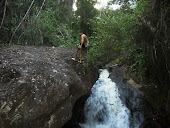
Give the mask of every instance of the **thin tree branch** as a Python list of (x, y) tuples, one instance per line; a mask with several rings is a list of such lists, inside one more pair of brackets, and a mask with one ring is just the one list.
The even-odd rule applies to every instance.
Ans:
[(64, 40), (65, 38), (63, 34), (60, 29), (58, 29), (63, 38)]
[(26, 29), (21, 33), (21, 34), (18, 39), (18, 44), (19, 42), (19, 41), (23, 34), (25, 33)]
[(24, 21), (30, 10), (34, 2), (34, 0), (32, 0), (31, 4), (28, 9), (25, 15), (21, 21), (16, 28), (11, 37), (10, 42), (11, 44), (14, 36), (14, 35), (18, 29), (21, 25), (23, 21)]
[(9, 28), (2, 26), (0, 26), (0, 30), (1, 28), (6, 30), (9, 31)]
[(46, 0), (44, 0), (40, 8), (40, 9), (33, 22), (35, 22), (36, 21), (38, 17), (41, 12), (42, 9), (44, 5)]
[(5, 18), (6, 10), (7, 0), (5, 0), (5, 3), (3, 16), (1, 23), (0, 30), (2, 26)]
[[(36, 16), (33, 22), (33, 24), (34, 24), (38, 17), (41, 12), (42, 9), (46, 1), (47, 0), (44, 0), (41, 6), (39, 11)], [(18, 43), (20, 39), (25, 32), (27, 30), (25, 29), (21, 34), (18, 39)], [(42, 36), (42, 33), (40, 29), (37, 30), (39, 31), (41, 36)], [(43, 43), (43, 39), (41, 39), (42, 45)], [(36, 26), (36, 28), (37, 28), (37, 27)]]
[(168, 107), (169, 102), (169, 98), (170, 90), (169, 88), (168, 95), (166, 107)]

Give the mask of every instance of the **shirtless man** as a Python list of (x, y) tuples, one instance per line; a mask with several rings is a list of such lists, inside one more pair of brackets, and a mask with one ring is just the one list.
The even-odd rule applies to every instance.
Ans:
[(83, 32), (79, 32), (80, 37), (81, 35), (81, 40), (80, 44), (79, 44), (75, 54), (75, 58), (72, 58), (72, 60), (77, 61), (77, 57), (79, 51), (80, 53), (80, 61), (78, 62), (82, 63), (82, 49), (86, 47), (85, 42), (88, 44), (89, 42), (87, 37)]

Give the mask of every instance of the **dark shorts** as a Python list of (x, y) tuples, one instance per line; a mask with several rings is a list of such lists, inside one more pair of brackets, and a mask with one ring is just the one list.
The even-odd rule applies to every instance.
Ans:
[[(85, 49), (85, 43), (83, 43), (82, 48), (83, 49)], [(81, 42), (80, 42), (78, 46), (81, 45)], [(79, 50), (81, 49), (79, 48), (78, 48)]]

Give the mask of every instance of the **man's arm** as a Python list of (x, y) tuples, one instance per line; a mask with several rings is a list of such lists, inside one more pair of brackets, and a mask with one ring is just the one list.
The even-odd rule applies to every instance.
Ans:
[(88, 38), (86, 36), (87, 44), (89, 43), (89, 42)]
[(87, 41), (86, 47), (90, 46), (89, 45), (89, 41), (86, 35), (86, 43)]

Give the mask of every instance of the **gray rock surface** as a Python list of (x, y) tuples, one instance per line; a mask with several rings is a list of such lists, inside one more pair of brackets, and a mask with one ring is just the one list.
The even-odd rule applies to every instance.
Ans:
[(10, 47), (1, 47), (0, 50), (0, 115), (0, 126), (3, 128), (44, 128), (60, 128), (71, 118), (72, 114), (72, 109), (76, 100), (90, 91), (90, 88), (93, 84), (97, 78), (97, 69), (90, 67), (86, 68), (85, 64), (80, 64), (71, 60), (71, 57), (73, 57), (75, 51), (71, 49), (48, 47), (22, 46), (14, 46)]

